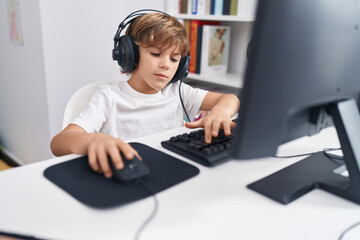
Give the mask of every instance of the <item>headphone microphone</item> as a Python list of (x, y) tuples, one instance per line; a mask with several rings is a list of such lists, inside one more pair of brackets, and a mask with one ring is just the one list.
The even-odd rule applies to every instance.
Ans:
[[(143, 9), (130, 13), (119, 25), (117, 31), (114, 37), (114, 47), (112, 51), (112, 57), (114, 61), (117, 61), (122, 71), (126, 73), (130, 73), (134, 70), (136, 65), (139, 61), (139, 50), (134, 38), (128, 35), (124, 35), (120, 36), (121, 32), (125, 27), (133, 22), (138, 17), (147, 14), (151, 12), (156, 12), (168, 15), (167, 13), (160, 11), (152, 9)], [(173, 83), (179, 80), (186, 78), (189, 72), (188, 68), (190, 60), (190, 56), (188, 54), (180, 60), (178, 68), (173, 78), (169, 83)]]

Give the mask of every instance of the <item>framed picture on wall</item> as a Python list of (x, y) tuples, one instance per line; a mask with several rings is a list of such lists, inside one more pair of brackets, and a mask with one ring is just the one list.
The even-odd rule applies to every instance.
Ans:
[(8, 15), (9, 27), (9, 31), (10, 41), (19, 45), (23, 45), (24, 44), (23, 40), (22, 25), (21, 19), (20, 4), (20, 0), (7, 0)]

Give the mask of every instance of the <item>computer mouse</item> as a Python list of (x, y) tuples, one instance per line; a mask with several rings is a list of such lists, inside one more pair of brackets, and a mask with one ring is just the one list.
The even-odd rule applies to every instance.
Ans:
[(124, 164), (124, 168), (119, 170), (115, 168), (115, 167), (111, 159), (110, 160), (110, 166), (112, 170), (114, 178), (118, 181), (121, 182), (127, 182), (141, 178), (146, 176), (149, 175), (150, 171), (146, 164), (136, 156), (131, 160), (127, 160), (123, 154), (121, 152), (121, 156), (123, 160)]

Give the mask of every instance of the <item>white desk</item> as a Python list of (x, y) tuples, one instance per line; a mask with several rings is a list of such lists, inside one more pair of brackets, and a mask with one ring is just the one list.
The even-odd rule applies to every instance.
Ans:
[[(343, 230), (360, 220), (360, 206), (321, 190), (315, 190), (288, 205), (282, 205), (246, 188), (247, 184), (252, 182), (295, 162), (301, 158), (287, 159), (268, 158), (244, 161), (232, 161), (213, 168), (207, 168), (162, 148), (160, 142), (176, 134), (189, 130), (181, 128), (135, 140), (161, 150), (198, 167), (200, 171), (199, 175), (158, 194), (159, 206), (157, 214), (141, 235), (141, 239), (173, 239), (222, 239), (271, 239), (282, 240), (297, 239), (302, 240), (319, 239), (336, 240)], [(154, 203), (152, 197), (128, 205), (106, 210), (92, 209), (79, 202), (43, 177), (43, 171), (51, 165), (74, 158), (75, 154), (32, 164), (0, 172), (0, 206), (6, 207), (0, 210), (0, 231), (13, 232), (49, 239), (133, 239), (136, 231), (153, 210)], [(321, 150), (325, 147), (339, 147), (335, 130), (331, 128), (310, 138), (305, 137), (281, 146), (278, 155), (288, 155)], [(360, 226), (348, 232), (344, 239), (360, 239)]]

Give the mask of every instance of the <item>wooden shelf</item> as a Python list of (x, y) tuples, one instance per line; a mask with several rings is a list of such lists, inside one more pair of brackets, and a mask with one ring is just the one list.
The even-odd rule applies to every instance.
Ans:
[(174, 17), (180, 19), (192, 19), (201, 20), (218, 21), (222, 21), (241, 22), (250, 22), (254, 21), (254, 17), (252, 16), (241, 16), (225, 15), (227, 16), (221, 15), (202, 15), (182, 14), (175, 14)]
[(189, 73), (188, 78), (200, 81), (212, 83), (235, 88), (242, 88), (243, 84), (243, 75), (238, 73), (228, 73), (224, 75), (217, 75), (219, 76), (213, 75), (197, 74)]

